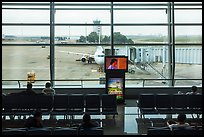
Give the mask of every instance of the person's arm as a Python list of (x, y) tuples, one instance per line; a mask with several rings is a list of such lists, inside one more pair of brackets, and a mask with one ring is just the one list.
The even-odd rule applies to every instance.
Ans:
[(177, 122), (173, 120), (168, 120), (167, 123), (168, 126), (173, 124), (177, 124)]
[(54, 95), (55, 94), (55, 90), (53, 89), (52, 88), (53, 94)]
[(93, 121), (90, 123), (94, 126), (92, 127), (100, 127), (100, 125), (98, 121)]
[(112, 65), (111, 64), (108, 68), (108, 69), (112, 69)]
[(45, 89), (43, 89), (41, 93), (46, 94)]

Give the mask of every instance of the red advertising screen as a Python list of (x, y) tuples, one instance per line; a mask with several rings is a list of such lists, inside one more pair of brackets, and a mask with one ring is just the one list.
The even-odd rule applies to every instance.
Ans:
[(110, 70), (122, 70), (126, 72), (128, 71), (128, 57), (126, 56), (105, 56), (105, 64), (104, 62), (105, 66), (105, 71)]

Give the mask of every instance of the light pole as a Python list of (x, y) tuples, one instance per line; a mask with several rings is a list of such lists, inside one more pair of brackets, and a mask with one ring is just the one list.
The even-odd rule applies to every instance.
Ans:
[(99, 25), (98, 27), (98, 31), (99, 41), (99, 45), (100, 43), (100, 32), (101, 30)]
[(69, 27), (69, 42), (70, 40), (70, 25)]
[[(85, 31), (85, 43), (87, 43), (87, 26), (86, 24)], [(87, 24), (87, 23), (88, 22), (84, 23)]]

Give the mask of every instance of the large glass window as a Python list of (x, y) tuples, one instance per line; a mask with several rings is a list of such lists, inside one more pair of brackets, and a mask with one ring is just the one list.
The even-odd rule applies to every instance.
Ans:
[[(28, 72), (34, 71), (36, 75), (36, 85), (40, 85), (44, 86), (44, 80), (51, 80), (55, 81), (55, 86), (61, 85), (71, 87), (105, 87), (105, 84), (99, 80), (106, 77), (103, 71), (103, 64), (98, 62), (97, 57), (111, 54), (110, 50), (113, 46), (116, 55), (124, 55), (128, 56), (129, 62), (129, 69), (126, 75), (126, 87), (168, 86), (172, 86), (169, 80), (175, 80), (175, 86), (181, 86), (202, 85), (202, 33), (202, 3), (198, 2), (176, 2), (172, 3), (166, 2), (113, 2), (113, 20), (111, 20), (111, 2), (54, 2), (54, 11), (51, 15), (50, 1), (41, 3), (35, 2), (30, 3), (28, 2), (2, 2), (2, 75), (3, 85), (11, 85), (17, 82), (16, 80), (21, 80), (23, 86), (26, 82)], [(99, 48), (102, 54), (94, 55)], [(50, 28), (50, 21), (54, 22), (54, 26)], [(111, 31), (111, 25), (113, 22), (113, 37)], [(111, 37), (114, 41), (112, 46), (111, 46)], [(50, 40), (55, 40), (52, 46)], [(50, 66), (53, 61), (54, 63)]]

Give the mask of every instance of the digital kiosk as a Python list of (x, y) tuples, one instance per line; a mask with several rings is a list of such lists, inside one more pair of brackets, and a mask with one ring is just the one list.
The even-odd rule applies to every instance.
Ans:
[(105, 56), (105, 66), (104, 66), (106, 74), (106, 93), (109, 94), (116, 94), (116, 97), (117, 103), (121, 103), (124, 104), (125, 102), (125, 72), (129, 71), (128, 70), (128, 57), (126, 56)]

